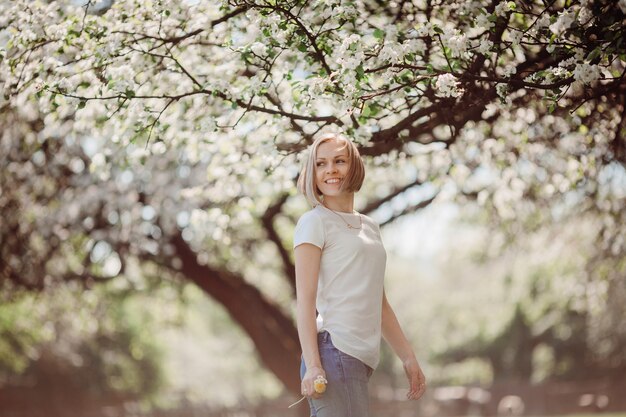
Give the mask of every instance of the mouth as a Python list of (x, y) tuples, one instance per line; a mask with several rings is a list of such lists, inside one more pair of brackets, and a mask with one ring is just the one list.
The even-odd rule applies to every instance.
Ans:
[(323, 181), (327, 184), (331, 184), (331, 185), (335, 184), (339, 184), (341, 181), (340, 179), (336, 178), (332, 178), (325, 181)]

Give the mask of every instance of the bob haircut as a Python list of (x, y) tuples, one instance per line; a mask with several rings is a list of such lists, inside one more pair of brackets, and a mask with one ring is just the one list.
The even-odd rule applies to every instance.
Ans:
[(340, 191), (356, 192), (359, 191), (364, 181), (365, 173), (364, 163), (356, 146), (353, 142), (341, 134), (335, 133), (325, 133), (316, 138), (309, 148), (309, 154), (299, 176), (297, 183), (298, 191), (302, 193), (306, 198), (309, 204), (313, 207), (323, 203), (323, 196), (316, 184), (316, 159), (318, 147), (323, 143), (333, 140), (340, 142), (344, 142), (348, 152), (349, 172), (340, 187)]

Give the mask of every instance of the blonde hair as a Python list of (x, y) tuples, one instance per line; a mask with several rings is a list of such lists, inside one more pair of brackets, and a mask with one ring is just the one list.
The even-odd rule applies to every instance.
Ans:
[(309, 148), (309, 154), (304, 164), (297, 182), (298, 191), (302, 193), (312, 207), (322, 204), (323, 200), (323, 196), (318, 188), (316, 184), (316, 162), (317, 150), (321, 144), (332, 140), (343, 141), (348, 151), (349, 171), (340, 188), (340, 191), (356, 192), (359, 191), (364, 181), (365, 173), (364, 163), (356, 146), (353, 142), (341, 134), (335, 133), (325, 133), (315, 139)]

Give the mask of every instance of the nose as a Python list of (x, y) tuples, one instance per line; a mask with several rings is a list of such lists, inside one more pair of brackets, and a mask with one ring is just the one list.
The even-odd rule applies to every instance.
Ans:
[(327, 167), (327, 172), (330, 173), (336, 172), (336, 164), (333, 162), (329, 162), (326, 167)]

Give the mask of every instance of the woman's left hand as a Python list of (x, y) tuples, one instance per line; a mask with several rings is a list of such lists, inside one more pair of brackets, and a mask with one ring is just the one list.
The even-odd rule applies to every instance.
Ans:
[(426, 389), (426, 382), (425, 377), (418, 362), (416, 358), (412, 358), (403, 362), (403, 366), (408, 380), (410, 385), (409, 391), (407, 394), (407, 398), (410, 400), (418, 400), (424, 393)]

